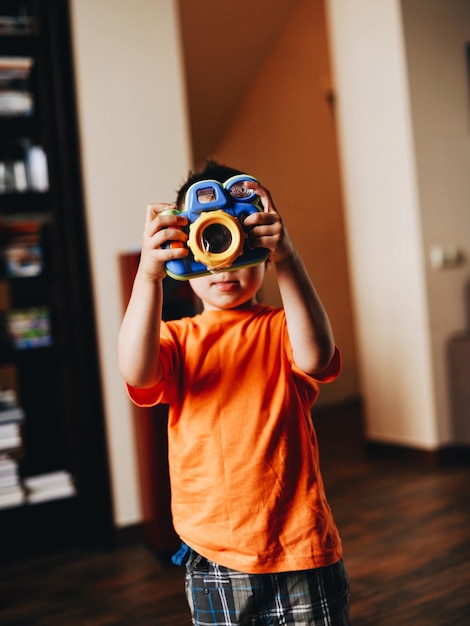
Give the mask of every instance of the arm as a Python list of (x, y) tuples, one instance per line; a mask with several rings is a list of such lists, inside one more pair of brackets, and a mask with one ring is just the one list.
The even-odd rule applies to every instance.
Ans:
[(275, 262), (276, 273), (280, 292), (286, 316), (289, 336), (293, 350), (294, 361), (298, 367), (308, 374), (313, 374), (324, 369), (332, 359), (335, 347), (333, 332), (327, 314), (302, 262), (296, 250), (294, 250), (292, 256), (280, 262)]
[(251, 227), (250, 238), (253, 245), (268, 248), (271, 252), (270, 259), (274, 264), (280, 292), (286, 316), (288, 331), (293, 351), (294, 361), (301, 370), (312, 375), (324, 369), (332, 359), (335, 347), (333, 333), (327, 314), (303, 263), (288, 234), (281, 217), (274, 205), (268, 190), (256, 183), (246, 185), (255, 190), (260, 197), (264, 207), (264, 213), (252, 214), (245, 223)]
[(180, 227), (186, 225), (187, 219), (179, 215), (160, 215), (163, 210), (175, 208), (175, 205), (161, 204), (151, 204), (147, 208), (140, 261), (130, 298), (119, 333), (118, 354), (120, 372), (127, 383), (135, 387), (147, 388), (162, 380), (159, 359), (161, 315), (162, 317), (163, 289), (162, 282), (165, 275), (165, 262), (171, 259), (182, 258), (188, 254), (187, 247), (163, 248), (164, 244), (169, 241), (177, 241), (186, 242), (187, 236)]

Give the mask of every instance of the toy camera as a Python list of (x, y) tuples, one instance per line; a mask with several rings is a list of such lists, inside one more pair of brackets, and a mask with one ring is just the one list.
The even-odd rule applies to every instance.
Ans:
[(232, 270), (242, 267), (248, 267), (261, 263), (267, 259), (269, 251), (263, 248), (254, 248), (249, 245), (244, 223), (246, 217), (255, 212), (263, 211), (261, 201), (255, 192), (244, 186), (246, 180), (255, 181), (253, 177), (246, 175), (237, 175), (227, 180), (223, 185), (213, 180), (206, 180), (195, 183), (189, 187), (185, 197), (185, 211), (170, 210), (171, 212), (183, 215), (188, 219), (188, 224), (185, 228), (189, 234), (188, 242), (189, 254), (183, 259), (170, 260), (166, 264), (166, 273), (176, 280), (184, 280), (221, 271)]

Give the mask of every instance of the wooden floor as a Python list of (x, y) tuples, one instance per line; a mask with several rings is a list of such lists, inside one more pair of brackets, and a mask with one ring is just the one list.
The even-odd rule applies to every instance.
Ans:
[[(470, 626), (470, 466), (465, 458), (442, 464), (426, 462), (419, 458), (384, 453), (372, 455), (364, 448), (361, 437), (361, 416), (358, 408), (316, 415), (324, 477), (329, 499), (343, 538), (344, 558), (351, 580), (351, 615), (354, 626)], [(158, 559), (141, 542), (108, 553), (90, 554), (74, 551), (10, 564), (2, 568), (0, 587), (0, 625), (7, 626), (188, 626), (190, 621), (183, 590), (183, 571)]]

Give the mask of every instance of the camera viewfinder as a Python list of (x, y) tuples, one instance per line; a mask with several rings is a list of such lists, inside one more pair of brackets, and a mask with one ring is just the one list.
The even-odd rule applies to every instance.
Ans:
[(214, 187), (206, 187), (197, 190), (196, 193), (198, 202), (201, 204), (206, 204), (216, 201), (216, 195)]

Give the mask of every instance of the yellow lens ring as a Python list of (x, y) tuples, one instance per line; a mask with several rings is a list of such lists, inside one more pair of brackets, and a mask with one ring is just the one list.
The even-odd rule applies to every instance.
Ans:
[[(199, 217), (190, 225), (189, 232), (188, 246), (191, 250), (196, 261), (204, 265), (211, 271), (215, 271), (230, 267), (233, 263), (243, 252), (243, 247), (245, 234), (239, 221), (229, 214), (222, 210), (215, 210), (213, 211), (201, 213)], [(231, 237), (231, 241), (226, 250), (219, 252), (211, 252), (205, 249), (203, 236), (206, 229), (211, 225), (216, 225), (224, 227), (230, 232)]]

